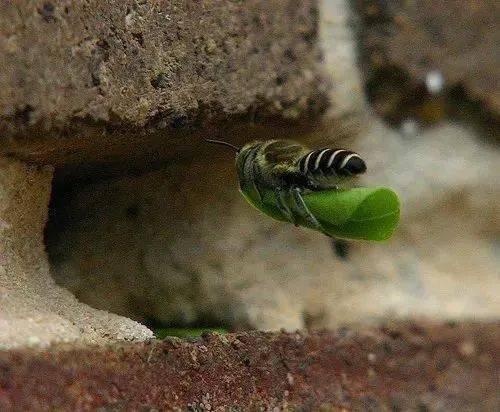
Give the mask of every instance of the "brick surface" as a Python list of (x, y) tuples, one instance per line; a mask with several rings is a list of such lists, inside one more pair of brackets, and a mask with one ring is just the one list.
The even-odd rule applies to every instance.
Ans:
[(498, 380), (499, 324), (462, 324), (434, 325), (411, 323), (358, 331), (341, 329), (336, 332), (292, 333), (264, 333), (260, 332), (225, 335), (205, 334), (202, 339), (190, 342), (176, 339), (102, 349), (71, 349), (60, 347), (46, 353), (24, 351), (0, 353), (0, 406), (3, 411), (45, 409), (70, 410), (93, 410), (98, 408), (126, 410), (254, 410), (278, 408), (293, 410), (426, 410), (477, 410), (491, 411), (499, 409)]

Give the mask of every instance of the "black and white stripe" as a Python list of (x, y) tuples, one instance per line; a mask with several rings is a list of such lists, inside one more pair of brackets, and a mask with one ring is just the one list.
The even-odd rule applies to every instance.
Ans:
[(360, 174), (366, 172), (366, 164), (357, 153), (344, 149), (332, 149), (326, 148), (312, 151), (303, 156), (299, 161), (299, 168), (301, 173), (314, 175), (318, 174), (322, 174), (326, 176), (332, 175), (345, 176)]

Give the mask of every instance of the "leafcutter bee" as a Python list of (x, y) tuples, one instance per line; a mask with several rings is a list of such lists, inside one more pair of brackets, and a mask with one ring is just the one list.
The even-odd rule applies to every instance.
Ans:
[(264, 191), (273, 191), (275, 196), (275, 205), (288, 220), (296, 225), (299, 218), (313, 227), (329, 236), (315, 216), (311, 213), (304, 200), (302, 194), (307, 191), (318, 191), (340, 187), (349, 179), (365, 172), (366, 164), (358, 154), (350, 150), (337, 148), (327, 148), (312, 150), (295, 141), (287, 140), (272, 140), (251, 142), (239, 148), (227, 142), (209, 139), (205, 139), (206, 141), (231, 147), (236, 150), (236, 166), (240, 187), (243, 193), (253, 192), (252, 197), (262, 202)]

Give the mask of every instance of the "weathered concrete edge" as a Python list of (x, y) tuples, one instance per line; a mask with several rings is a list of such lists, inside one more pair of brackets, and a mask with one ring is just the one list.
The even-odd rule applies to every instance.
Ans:
[(153, 337), (152, 332), (144, 326), (130, 319), (92, 308), (80, 302), (68, 291), (57, 285), (52, 279), (44, 243), (44, 229), (47, 219), (48, 207), (52, 184), (53, 168), (32, 166), (0, 157), (0, 349), (28, 346), (46, 347), (55, 342), (77, 342), (91, 344), (103, 344), (114, 340), (130, 341), (147, 340)]
[(121, 344), (106, 348), (57, 346), (47, 352), (32, 350), (0, 352), (0, 410), (29, 410), (39, 407), (62, 410), (87, 410), (101, 407), (134, 410), (141, 408), (208, 410), (225, 410), (232, 407), (251, 409), (279, 407), (286, 409), (327, 407), (328, 411), (344, 408), (359, 410), (391, 408), (395, 410), (498, 410), (500, 403), (498, 388), (500, 340), (500, 323), (481, 324), (477, 323), (445, 324), (407, 323), (355, 331), (344, 328), (334, 332), (290, 333), (271, 333), (257, 332), (225, 335), (207, 334), (199, 340), (190, 342), (173, 339), (135, 344)]

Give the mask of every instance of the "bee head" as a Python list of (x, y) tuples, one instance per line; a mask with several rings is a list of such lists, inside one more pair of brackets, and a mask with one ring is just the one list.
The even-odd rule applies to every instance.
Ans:
[(250, 156), (255, 157), (255, 149), (263, 143), (259, 141), (255, 141), (246, 144), (237, 152), (236, 157), (236, 168), (240, 174), (242, 173), (248, 160)]

